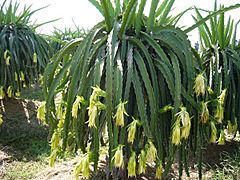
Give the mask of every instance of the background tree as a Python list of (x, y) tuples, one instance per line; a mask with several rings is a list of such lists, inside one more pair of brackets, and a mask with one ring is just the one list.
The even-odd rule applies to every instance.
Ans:
[(44, 8), (42, 8), (32, 11), (31, 12), (30, 7), (26, 7), (19, 13), (19, 5), (17, 2), (14, 4), (10, 1), (5, 0), (1, 5), (0, 18), (0, 99), (2, 99), (7, 95), (8, 97), (19, 96), (22, 87), (28, 86), (37, 80), (40, 73), (42, 73), (49, 59), (49, 48), (48, 44), (41, 35), (40, 35), (35, 32), (36, 28), (44, 24), (45, 23), (40, 24), (32, 23), (30, 19), (34, 13)]

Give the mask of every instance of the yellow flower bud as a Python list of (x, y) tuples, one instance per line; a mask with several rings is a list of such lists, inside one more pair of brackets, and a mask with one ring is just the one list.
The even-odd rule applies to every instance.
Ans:
[(34, 52), (33, 57), (33, 63), (37, 63), (37, 56), (36, 52)]
[(88, 127), (92, 127), (91, 128), (93, 127), (96, 128), (96, 126), (95, 122), (98, 114), (98, 110), (96, 105), (91, 108), (93, 109), (89, 109), (88, 114), (89, 116)]
[(161, 179), (162, 177), (163, 168), (162, 163), (157, 167), (156, 172), (155, 178), (157, 179)]
[(62, 129), (64, 125), (65, 114), (67, 113), (64, 112), (58, 123), (58, 129)]
[(83, 163), (82, 174), (84, 178), (89, 178), (90, 176), (90, 166), (89, 159), (88, 155), (86, 155), (83, 160)]
[(207, 87), (209, 88), (207, 90), (209, 94), (214, 94), (214, 92), (211, 87)]
[(133, 118), (133, 120), (129, 125), (127, 130), (128, 132), (128, 142), (133, 144), (135, 138), (136, 128), (137, 130), (137, 125), (140, 125), (140, 122), (137, 120)]
[(58, 149), (60, 142), (61, 137), (60, 136), (60, 132), (59, 131), (55, 131), (52, 136), (51, 141), (51, 149), (52, 151), (56, 149)]
[(88, 114), (89, 118), (88, 125), (89, 127), (93, 127), (96, 128), (96, 122), (95, 124), (98, 113), (99, 115), (99, 110), (102, 110), (106, 108), (106, 106), (100, 102), (99, 97), (106, 97), (106, 92), (102, 90), (97, 86), (96, 87), (92, 87), (93, 89), (93, 91), (90, 97), (90, 103), (88, 109)]
[(181, 111), (176, 114), (177, 120), (178, 121), (180, 122), (181, 121), (183, 126), (186, 127), (190, 124), (188, 123), (191, 123), (189, 113), (187, 112), (185, 107), (181, 107)]
[(4, 53), (4, 59), (6, 63), (7, 66), (11, 65), (10, 64), (11, 54), (9, 50), (6, 50)]
[(9, 50), (5, 50), (4, 55), (4, 57), (5, 61), (9, 55), (7, 54), (9, 54)]
[(80, 173), (82, 172), (83, 166), (83, 162), (81, 159), (80, 162), (78, 162), (74, 168), (74, 172), (73, 172), (75, 180), (78, 180), (79, 178)]
[(218, 98), (219, 103), (222, 105), (224, 104), (226, 93), (226, 89), (224, 89)]
[(218, 123), (222, 123), (222, 122), (224, 118), (224, 109), (222, 105), (220, 103), (219, 105), (218, 103), (217, 108), (215, 112), (215, 119), (216, 119)]
[(9, 56), (4, 60), (6, 61), (6, 65), (9, 66), (10, 65), (10, 61), (11, 57)]
[(16, 97), (19, 97), (21, 94), (18, 90), (15, 94)]
[(224, 130), (221, 130), (219, 139), (218, 140), (218, 145), (224, 145), (225, 143), (225, 137)]
[(78, 111), (81, 107), (81, 103), (84, 102), (84, 98), (81, 96), (77, 96), (75, 102), (73, 103), (72, 112), (72, 116), (73, 118), (77, 118), (78, 112)]
[(146, 159), (147, 157), (147, 161), (148, 163), (152, 163), (156, 160), (157, 154), (157, 150), (151, 140), (149, 140), (148, 143), (147, 154)]
[(209, 143), (216, 143), (217, 130), (215, 125), (213, 121), (210, 122), (211, 132), (211, 136), (209, 141), (211, 142)]
[(49, 164), (50, 167), (53, 167), (55, 163), (57, 155), (57, 150), (53, 150), (50, 155)]
[(117, 111), (114, 117), (115, 119), (116, 126), (122, 126), (120, 127), (124, 126), (124, 113), (127, 117), (128, 115), (126, 112), (124, 105), (127, 104), (127, 101), (125, 102), (120, 101), (119, 105), (117, 107)]
[(9, 86), (7, 90), (8, 97), (11, 98), (12, 97), (12, 93), (13, 91), (12, 86)]
[(20, 81), (25, 81), (25, 77), (23, 72), (21, 70), (20, 75)]
[(180, 127), (180, 123), (179, 119), (177, 119), (174, 125), (172, 135), (172, 144), (177, 145), (181, 144), (181, 134)]
[(128, 177), (136, 177), (136, 153), (133, 151), (130, 158), (129, 157), (128, 168)]
[(37, 118), (42, 121), (44, 122), (45, 120), (45, 103), (46, 105), (45, 101), (38, 109), (37, 114)]
[(82, 175), (83, 177), (88, 179), (90, 176), (90, 167), (89, 156), (87, 153), (82, 156), (81, 157), (79, 161), (74, 168), (74, 178), (77, 180), (79, 179), (79, 175), (82, 171)]
[(198, 74), (195, 80), (195, 83), (193, 88), (197, 96), (202, 95), (203, 95), (204, 97), (206, 88), (205, 85), (205, 77), (204, 79), (203, 74)]
[(147, 158), (146, 160), (146, 154), (144, 150), (141, 150), (141, 152), (138, 157), (138, 164), (139, 162), (138, 170), (138, 174), (141, 174), (146, 172), (146, 162)]
[(61, 103), (57, 106), (56, 115), (57, 119), (61, 119), (63, 115), (63, 108)]
[(5, 93), (3, 89), (3, 86), (1, 86), (0, 89), (0, 100), (4, 99), (5, 97)]
[(160, 113), (165, 113), (169, 111), (173, 110), (173, 106), (169, 105), (168, 105), (164, 106), (164, 107), (160, 109)]
[(190, 132), (191, 127), (190, 129), (191, 126), (188, 126), (186, 127), (182, 127), (181, 130), (181, 138), (186, 140), (189, 136)]
[(118, 146), (113, 158), (114, 158), (114, 166), (118, 168), (124, 168), (124, 162), (123, 149), (123, 145), (120, 145)]
[(178, 135), (176, 134), (180, 132), (178, 132), (180, 127), (180, 123), (178, 122), (182, 122), (182, 126), (183, 125), (181, 129), (181, 138), (187, 139), (190, 133), (191, 125), (191, 119), (188, 112), (187, 112), (185, 107), (181, 107), (181, 111), (180, 112), (176, 114), (176, 119), (177, 117), (176, 121), (177, 123), (175, 124), (179, 126), (173, 129), (175, 129), (175, 130), (174, 135)]
[(93, 93), (91, 93), (95, 96), (100, 97), (106, 97), (106, 95), (107, 95), (105, 91), (104, 91), (98, 86), (94, 87), (92, 87), (93, 89)]
[(17, 83), (18, 79), (18, 75), (15, 71), (14, 76), (15, 74), (15, 80)]
[(1, 113), (0, 116), (0, 126), (3, 122), (3, 117)]
[(207, 105), (208, 102), (203, 102), (201, 103), (202, 109), (200, 117), (200, 122), (203, 122), (201, 123), (206, 124), (209, 118), (209, 111)]

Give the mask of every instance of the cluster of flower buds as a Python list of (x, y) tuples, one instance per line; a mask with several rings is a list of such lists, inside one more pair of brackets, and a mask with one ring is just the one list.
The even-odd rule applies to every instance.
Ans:
[(106, 97), (106, 92), (100, 89), (100, 87), (96, 86), (97, 87), (93, 87), (93, 91), (91, 96), (90, 97), (90, 103), (88, 109), (88, 117), (89, 115), (88, 126), (91, 128), (96, 128), (96, 119), (100, 111), (106, 109), (106, 106), (100, 102), (100, 97)]
[[(191, 126), (191, 119), (189, 113), (187, 112), (185, 107), (181, 107), (181, 111), (176, 114), (176, 120), (173, 127), (172, 138), (172, 144), (177, 145), (181, 144), (181, 139), (187, 139), (189, 137)], [(182, 123), (182, 127), (181, 125)]]

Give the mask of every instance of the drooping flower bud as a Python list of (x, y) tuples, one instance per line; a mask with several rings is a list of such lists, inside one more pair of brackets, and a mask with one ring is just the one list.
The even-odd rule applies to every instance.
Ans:
[(160, 113), (165, 113), (169, 111), (173, 110), (173, 106), (169, 105), (168, 105), (164, 106), (164, 107), (160, 109)]
[(5, 61), (9, 55), (7, 54), (9, 54), (9, 50), (5, 50), (4, 55), (4, 57)]
[(97, 86), (96, 87), (92, 87), (93, 89), (92, 95), (90, 97), (90, 103), (88, 109), (88, 115), (89, 117), (88, 126), (92, 128), (92, 127), (96, 128), (96, 119), (98, 115), (100, 110), (102, 110), (106, 109), (106, 106), (100, 102), (99, 97), (106, 97), (106, 92), (102, 90)]
[(93, 106), (91, 110), (90, 108), (88, 112), (89, 116), (88, 127), (92, 127), (96, 128), (96, 120), (98, 113), (98, 111), (97, 106)]
[(63, 115), (63, 107), (61, 102), (57, 107), (56, 111), (56, 115), (57, 119), (61, 119), (61, 118)]
[(217, 134), (217, 130), (214, 122), (212, 121), (210, 122), (211, 132), (211, 136), (209, 141), (211, 142), (209, 143), (216, 143)]
[(6, 65), (9, 66), (10, 64), (11, 57), (9, 55), (6, 59)]
[(77, 180), (79, 179), (79, 176), (82, 171), (83, 167), (83, 163), (82, 159), (75, 165), (73, 173), (74, 175), (74, 179)]
[(57, 149), (56, 149), (52, 151), (51, 152), (49, 162), (49, 166), (52, 167), (54, 166), (56, 160), (57, 154)]
[(4, 53), (4, 59), (7, 66), (11, 65), (10, 64), (11, 54), (9, 50), (6, 50)]
[(218, 103), (217, 108), (215, 112), (215, 116), (214, 116), (218, 123), (222, 123), (222, 122), (224, 118), (224, 109), (222, 105), (220, 103), (219, 105)]
[[(181, 138), (187, 139), (190, 133), (191, 125), (191, 119), (188, 112), (187, 112), (185, 107), (181, 107), (181, 111), (180, 112), (176, 114), (176, 122), (181, 122), (182, 122), (181, 134)], [(176, 131), (178, 131), (177, 127), (176, 126), (175, 133), (179, 133)], [(179, 123), (179, 127), (180, 127), (180, 123)]]
[(155, 177), (157, 179), (161, 179), (162, 177), (163, 167), (161, 162), (160, 165), (157, 167)]
[(128, 132), (128, 142), (133, 144), (135, 138), (136, 128), (137, 130), (137, 125), (140, 125), (140, 122), (137, 120), (133, 118), (133, 120), (129, 125), (127, 130)]
[(15, 96), (18, 97), (22, 94), (20, 92), (19, 89), (16, 93), (15, 91)]
[(148, 163), (152, 163), (156, 160), (157, 154), (157, 150), (151, 140), (148, 141), (147, 156), (146, 154), (147, 161)]
[(205, 83), (205, 79), (203, 75), (204, 74), (198, 74), (196, 78), (194, 83), (195, 83), (193, 88), (197, 96), (202, 95), (204, 96), (205, 94), (206, 88)]
[(37, 54), (38, 53), (34, 52), (33, 57), (33, 63), (35, 63), (36, 65), (37, 61)]
[(8, 97), (11, 98), (12, 96), (13, 91), (12, 86), (9, 86), (7, 90)]
[(54, 150), (58, 148), (59, 146), (61, 137), (60, 136), (60, 132), (55, 130), (55, 131), (52, 136), (51, 141), (51, 150)]
[(83, 164), (82, 173), (83, 177), (88, 179), (90, 175), (90, 168), (89, 157), (90, 156), (86, 155), (83, 160)]
[(0, 100), (4, 99), (5, 97), (5, 93), (3, 89), (3, 86), (1, 86), (0, 89)]
[(3, 116), (4, 115), (0, 114), (0, 126), (3, 122)]
[(122, 126), (120, 127), (124, 126), (124, 115), (128, 116), (128, 115), (125, 109), (124, 105), (127, 104), (127, 101), (125, 102), (120, 101), (119, 105), (117, 106), (117, 110), (115, 116), (114, 115), (115, 121), (116, 126)]
[(15, 71), (14, 74), (16, 83), (18, 80), (18, 75)]
[(106, 97), (107, 96), (106, 92), (102, 90), (99, 86), (95, 86), (97, 87), (91, 87), (93, 88), (93, 92), (92, 95), (96, 97)]
[(25, 81), (25, 77), (23, 72), (21, 70), (20, 73), (20, 81), (24, 82)]
[(133, 151), (130, 158), (129, 157), (128, 168), (128, 177), (136, 177), (136, 153)]
[(226, 93), (226, 89), (225, 89), (223, 90), (222, 91), (222, 92), (218, 98), (219, 103), (222, 105), (224, 104)]
[(76, 119), (78, 114), (78, 111), (81, 107), (81, 103), (83, 103), (85, 101), (83, 97), (81, 96), (77, 96), (75, 102), (73, 103), (72, 112), (72, 117)]
[(45, 107), (46, 103), (44, 102), (38, 109), (37, 114), (37, 118), (42, 121), (44, 122), (45, 120)]
[(201, 104), (202, 110), (201, 108), (200, 122), (204, 124), (206, 124), (208, 122), (209, 116), (209, 111), (207, 106), (208, 102), (202, 102)]
[(209, 94), (214, 94), (214, 92), (211, 87), (208, 87), (207, 90)]
[(87, 153), (83, 155), (82, 155), (79, 160), (79, 161), (74, 168), (74, 173), (73, 171), (74, 177), (77, 180), (79, 179), (79, 177), (80, 174), (81, 172), (83, 177), (88, 179), (90, 176), (90, 169), (89, 154)]
[(181, 136), (180, 125), (180, 121), (181, 120), (177, 119), (174, 125), (172, 135), (172, 144), (177, 145), (181, 144)]
[(118, 146), (113, 158), (114, 158), (114, 166), (118, 168), (124, 168), (124, 162), (123, 149), (123, 145), (120, 145)]
[(138, 169), (138, 174), (141, 174), (146, 172), (146, 160), (147, 160), (146, 156), (146, 152), (143, 150), (141, 150), (141, 152), (138, 157), (138, 164), (139, 162)]
[(221, 130), (219, 139), (218, 140), (218, 145), (224, 145), (225, 143), (225, 137), (224, 130)]

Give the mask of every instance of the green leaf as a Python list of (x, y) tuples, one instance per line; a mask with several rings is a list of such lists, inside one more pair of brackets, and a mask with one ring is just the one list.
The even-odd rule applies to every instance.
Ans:
[(137, 1), (135, 0), (130, 0), (126, 8), (126, 9), (123, 14), (122, 24), (119, 32), (119, 36), (121, 39), (123, 35), (127, 29), (129, 25), (130, 21), (135, 14), (136, 7), (137, 5)]
[(156, 9), (158, 5), (159, 1), (160, 0), (152, 0), (150, 9), (149, 16), (147, 22), (147, 32), (149, 33), (152, 29), (152, 28), (154, 25), (155, 21)]
[(137, 34), (138, 36), (141, 29), (142, 24), (143, 26), (142, 22), (144, 7), (145, 9), (146, 0), (141, 0), (141, 3), (140, 3), (138, 11), (136, 16), (135, 23), (136, 34)]
[(209, 14), (209, 15), (204, 18), (193, 25), (185, 30), (184, 31), (185, 33), (189, 33), (190, 32), (196, 28), (201, 25), (208, 20), (213, 17), (224, 12), (230, 11), (231, 10), (236, 9), (240, 7), (240, 4), (237, 4), (230, 6), (219, 10)]

